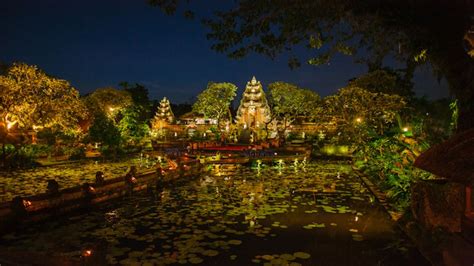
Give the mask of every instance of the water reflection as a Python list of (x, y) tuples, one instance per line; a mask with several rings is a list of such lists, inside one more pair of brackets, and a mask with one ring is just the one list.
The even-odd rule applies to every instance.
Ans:
[[(26, 229), (23, 234), (12, 234), (2, 239), (2, 247), (14, 250), (60, 252), (76, 258), (87, 243), (105, 241), (107, 245), (106, 258), (109, 264), (129, 264), (146, 262), (151, 264), (174, 263), (200, 263), (222, 265), (244, 265), (275, 261), (283, 264), (293, 262), (305, 265), (374, 265), (379, 263), (397, 265), (408, 262), (425, 263), (418, 253), (405, 242), (384, 211), (375, 203), (370, 201), (370, 196), (348, 165), (331, 163), (299, 163), (295, 165), (279, 165), (275, 168), (262, 165), (256, 169), (232, 165), (212, 166), (207, 173), (192, 181), (172, 184), (161, 192), (158, 200), (143, 194), (104, 206), (102, 210)], [(403, 250), (394, 248), (382, 249), (401, 239)]]

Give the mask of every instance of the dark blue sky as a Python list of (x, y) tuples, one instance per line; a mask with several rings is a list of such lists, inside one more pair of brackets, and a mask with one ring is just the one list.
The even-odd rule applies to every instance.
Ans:
[[(324, 96), (333, 93), (346, 84), (347, 80), (366, 72), (366, 66), (353, 63), (351, 57), (337, 56), (330, 65), (321, 67), (305, 66), (295, 70), (289, 70), (287, 63), (287, 55), (281, 55), (275, 61), (259, 55), (253, 55), (240, 60), (232, 60), (211, 50), (210, 43), (205, 37), (206, 29), (197, 22), (184, 19), (181, 15), (167, 16), (157, 9), (147, 5), (145, 0), (88, 0), (76, 1), (54, 0), (2, 0), (0, 12), (0, 25), (2, 25), (2, 39), (0, 43), (0, 61), (8, 62), (21, 61), (38, 66), (49, 74), (68, 80), (82, 93), (87, 93), (99, 87), (115, 86), (122, 81), (142, 83), (149, 89), (151, 98), (169, 97), (172, 102), (183, 102), (190, 99), (206, 86), (209, 81), (225, 81), (235, 83), (242, 91), (246, 82), (254, 75), (266, 85), (274, 81), (286, 81), (310, 88)], [(436, 98), (448, 96), (447, 84), (438, 84), (427, 66), (417, 71), (415, 79), (417, 94)], [(204, 5), (198, 8), (204, 12), (212, 8)]]

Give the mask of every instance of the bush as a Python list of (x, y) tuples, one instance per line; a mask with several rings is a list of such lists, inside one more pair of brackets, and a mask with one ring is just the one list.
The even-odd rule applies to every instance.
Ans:
[(418, 180), (431, 178), (431, 174), (422, 170), (415, 168), (413, 164), (417, 156), (424, 150), (428, 148), (428, 144), (422, 140), (401, 135), (390, 137), (381, 137), (372, 141), (361, 147), (355, 155), (355, 166), (359, 168), (375, 181), (385, 191), (387, 196), (390, 201), (397, 209), (402, 210), (406, 208), (410, 202), (410, 186)]

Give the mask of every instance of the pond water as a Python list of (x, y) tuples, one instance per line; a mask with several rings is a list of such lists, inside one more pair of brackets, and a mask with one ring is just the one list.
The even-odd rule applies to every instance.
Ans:
[(94, 246), (105, 251), (108, 264), (138, 265), (182, 264), (225, 265), (429, 265), (400, 232), (347, 164), (319, 162), (297, 167), (253, 169), (241, 166), (211, 166), (208, 172), (191, 181), (171, 184), (161, 192), (141, 194), (102, 206), (89, 213), (60, 218), (22, 229), (20, 233), (12, 233), (0, 238), (0, 249), (12, 251), (46, 252), (78, 258), (85, 247)]
[(139, 172), (146, 169), (154, 164), (152, 161), (140, 160), (140, 157), (136, 156), (128, 159), (115, 162), (104, 162), (89, 160), (75, 162), (56, 165), (16, 171), (10, 172), (0, 172), (0, 202), (8, 201), (17, 196), (28, 196), (46, 192), (47, 180), (53, 179), (58, 182), (61, 189), (80, 185), (86, 182), (95, 182), (95, 174), (98, 170), (104, 172), (105, 179), (113, 178), (125, 175), (129, 169), (131, 165), (136, 165)]

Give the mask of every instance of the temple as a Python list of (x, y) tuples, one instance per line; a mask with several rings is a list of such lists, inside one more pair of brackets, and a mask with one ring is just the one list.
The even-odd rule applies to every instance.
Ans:
[(235, 118), (236, 123), (244, 128), (257, 128), (264, 127), (265, 123), (270, 122), (271, 118), (271, 112), (262, 86), (260, 82), (256, 80), (255, 75), (251, 81), (247, 82), (246, 88), (244, 92), (239, 106), (237, 111), (236, 120)]
[(163, 128), (166, 124), (173, 124), (175, 121), (175, 117), (171, 109), (170, 103), (168, 99), (165, 96), (160, 102), (160, 104), (152, 122), (152, 129), (155, 130), (159, 130)]

